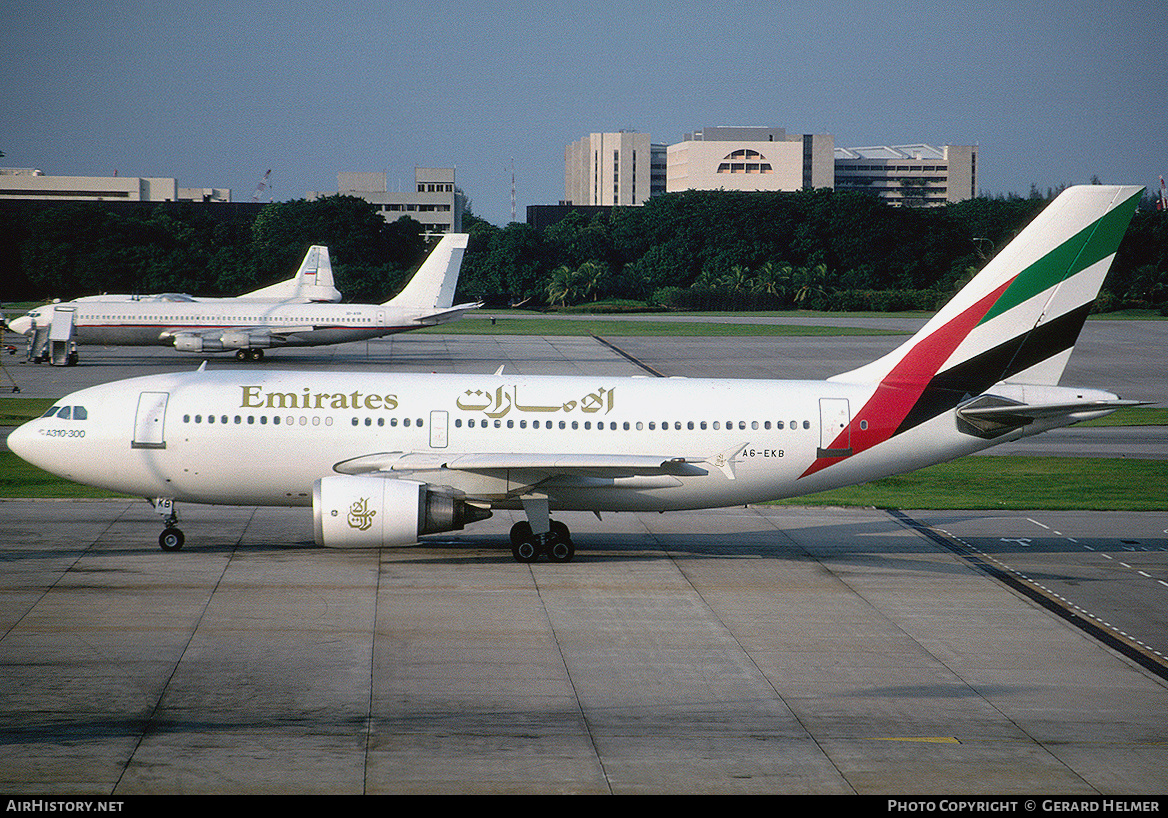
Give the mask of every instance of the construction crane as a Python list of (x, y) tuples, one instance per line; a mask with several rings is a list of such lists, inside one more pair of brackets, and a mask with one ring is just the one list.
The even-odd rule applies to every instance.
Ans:
[(268, 201), (271, 202), (270, 188), (268, 184), (271, 172), (270, 168), (264, 175), (261, 180), (257, 185), (252, 197), (252, 202), (258, 202), (261, 195), (265, 189), (269, 189), (269, 194)]

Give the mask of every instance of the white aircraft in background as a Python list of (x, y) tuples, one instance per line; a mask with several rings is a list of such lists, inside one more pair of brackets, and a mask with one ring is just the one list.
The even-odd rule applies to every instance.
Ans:
[(213, 297), (191, 296), (185, 293), (137, 294), (105, 294), (77, 298), (76, 302), (109, 301), (168, 301), (214, 303), (229, 301), (251, 301), (307, 303), (314, 302), (340, 302), (342, 294), (335, 286), (328, 247), (314, 244), (308, 250), (295, 276), (287, 280), (235, 297)]
[(414, 544), (421, 535), (459, 529), (500, 509), (523, 509), (527, 516), (510, 530), (513, 555), (519, 561), (572, 559), (574, 548), (568, 528), (548, 515), (555, 510), (664, 511), (740, 505), (813, 493), (921, 468), (1137, 403), (1103, 391), (1057, 385), (1143, 189), (1086, 185), (1062, 193), (909, 341), (873, 363), (822, 381), (794, 381), (276, 371), (199, 371), (141, 377), (77, 391), (11, 434), (7, 445), (23, 459), (67, 479), (147, 498), (166, 517), (159, 544), (169, 551), (182, 546), (175, 502), (313, 507), (316, 543), (336, 547), (381, 547)]
[[(62, 305), (60, 301), (37, 308), (7, 323), (4, 328), (29, 337), (28, 359), (35, 362), (50, 360), (57, 365), (68, 365), (78, 362), (77, 343), (71, 330), (77, 303), (107, 302), (120, 303), (126, 302), (167, 303), (281, 302), (292, 303), (340, 302), (342, 295), (335, 287), (328, 247), (313, 245), (307, 252), (296, 274), (293, 278), (235, 297), (196, 297), (184, 293), (138, 294), (105, 294), (81, 297)], [(51, 337), (57, 306), (63, 306), (55, 338)]]
[[(47, 357), (56, 365), (77, 363), (76, 345), (172, 345), (179, 351), (202, 353), (234, 351), (240, 360), (260, 360), (266, 348), (286, 346), (316, 346), (363, 340), (455, 320), (479, 304), (452, 305), (467, 238), (466, 234), (445, 235), (404, 289), (395, 298), (378, 305), (326, 303), (282, 298), (296, 292), (295, 288), (276, 285), (240, 298), (211, 301), (174, 299), (163, 296), (150, 300), (121, 300), (89, 299), (46, 305), (8, 323), (12, 330), (30, 336), (30, 357)], [(313, 248), (301, 270), (325, 263), (331, 283), (331, 269), (326, 248)]]

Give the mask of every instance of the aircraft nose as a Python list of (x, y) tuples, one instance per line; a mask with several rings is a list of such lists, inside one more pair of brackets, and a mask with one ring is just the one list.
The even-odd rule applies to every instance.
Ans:
[(30, 421), (12, 430), (7, 439), (7, 447), (22, 459), (34, 465), (40, 466), (39, 458), (37, 457), (39, 434), (36, 428), (36, 421)]
[(29, 315), (24, 315), (7, 322), (9, 329), (14, 332), (20, 334), (28, 334), (32, 326), (32, 319)]
[(45, 425), (42, 420), (34, 419), (13, 430), (8, 436), (7, 445), (10, 450), (23, 460), (47, 472), (68, 479), (74, 479), (86, 462), (74, 446), (60, 444), (65, 439), (50, 434), (55, 430)]

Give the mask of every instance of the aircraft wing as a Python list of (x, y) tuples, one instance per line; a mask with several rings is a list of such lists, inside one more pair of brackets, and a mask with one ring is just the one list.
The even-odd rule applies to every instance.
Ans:
[(504, 452), (451, 454), (439, 452), (383, 452), (353, 458), (334, 464), (334, 472), (352, 475), (444, 470), (483, 473), (503, 470), (539, 474), (541, 481), (554, 478), (587, 477), (696, 476), (707, 474), (709, 465), (717, 468), (734, 480), (733, 466), (737, 457), (748, 444), (744, 443), (732, 449), (710, 455), (686, 456), (670, 455), (594, 454), (568, 453), (516, 453)]

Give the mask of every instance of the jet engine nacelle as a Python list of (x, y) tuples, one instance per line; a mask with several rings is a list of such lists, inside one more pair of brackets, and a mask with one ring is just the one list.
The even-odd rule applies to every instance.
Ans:
[(224, 332), (221, 336), (224, 349), (269, 348), (272, 344), (270, 335), (263, 332), (252, 333), (248, 332)]
[(422, 535), (462, 529), (465, 524), (490, 517), (492, 511), (468, 504), (462, 494), (445, 487), (439, 487), (415, 481), (375, 476), (327, 476), (315, 482), (313, 494), (314, 530), (316, 544), (329, 547), (377, 547), (411, 545)]
[(220, 340), (216, 339), (208, 339), (195, 335), (179, 335), (174, 338), (174, 345), (177, 350), (187, 352), (215, 352), (222, 351), (224, 347)]

